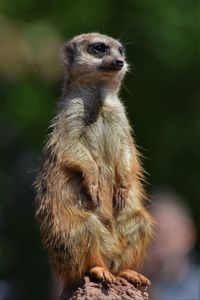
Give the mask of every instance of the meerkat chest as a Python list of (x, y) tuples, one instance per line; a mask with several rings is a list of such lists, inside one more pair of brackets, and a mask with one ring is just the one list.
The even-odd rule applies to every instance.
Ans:
[(123, 107), (119, 101), (113, 102), (112, 103), (112, 99), (108, 99), (105, 103), (101, 108), (98, 117), (95, 122), (90, 125), (86, 130), (85, 135), (85, 141), (94, 158), (103, 160), (107, 163), (112, 164), (116, 162), (119, 158), (120, 150), (126, 138), (125, 134), (127, 125), (127, 120), (124, 111)]

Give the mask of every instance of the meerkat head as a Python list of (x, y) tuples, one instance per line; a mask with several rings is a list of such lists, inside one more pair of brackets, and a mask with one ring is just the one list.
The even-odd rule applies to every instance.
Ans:
[(126, 72), (128, 67), (128, 65), (125, 60), (125, 50), (123, 46), (119, 41), (105, 35), (97, 33), (90, 33), (77, 36), (72, 39), (65, 44), (61, 51), (61, 58), (64, 65), (66, 76), (68, 80), (73, 80), (77, 81), (81, 83), (93, 84), (96, 82), (116, 82), (119, 86)]

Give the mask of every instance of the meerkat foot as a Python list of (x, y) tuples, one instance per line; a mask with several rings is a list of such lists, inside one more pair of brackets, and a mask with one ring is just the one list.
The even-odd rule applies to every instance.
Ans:
[(102, 281), (110, 283), (114, 283), (116, 279), (115, 278), (106, 268), (102, 267), (93, 267), (90, 271), (90, 275), (94, 278), (100, 281)]
[(119, 211), (121, 211), (125, 206), (125, 202), (127, 198), (128, 194), (128, 190), (125, 188), (117, 187), (115, 190), (113, 201), (113, 206)]
[(151, 285), (151, 284), (150, 280), (143, 275), (136, 272), (137, 271), (129, 270), (124, 270), (126, 271), (122, 271), (119, 275), (121, 277), (125, 279), (131, 283), (135, 284), (139, 286), (144, 285), (149, 285), (147, 286)]

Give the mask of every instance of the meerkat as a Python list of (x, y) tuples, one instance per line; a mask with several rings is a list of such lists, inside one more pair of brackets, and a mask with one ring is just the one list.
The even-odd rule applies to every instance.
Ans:
[(63, 95), (59, 102), (57, 114), (51, 125), (52, 129), (44, 151), (43, 163), (35, 184), (37, 193), (36, 200), (36, 214), (40, 227), (43, 242), (48, 251), (52, 263), (56, 271), (66, 286), (71, 286), (80, 281), (84, 274), (89, 274), (96, 279), (112, 283), (118, 276), (137, 284), (150, 284), (149, 280), (134, 270), (142, 262), (147, 244), (152, 234), (152, 220), (144, 205), (145, 198), (142, 184), (143, 172), (139, 161), (139, 157), (124, 107), (118, 96), (121, 83), (128, 67), (125, 58), (125, 49), (119, 41), (105, 35), (97, 33), (89, 33), (74, 37), (63, 46), (61, 53), (61, 59), (64, 66), (65, 77)]

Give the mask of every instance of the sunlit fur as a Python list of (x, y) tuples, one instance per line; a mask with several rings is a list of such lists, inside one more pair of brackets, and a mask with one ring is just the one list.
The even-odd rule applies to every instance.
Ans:
[[(64, 65), (65, 75), (64, 93), (60, 101), (57, 114), (52, 123), (52, 130), (45, 148), (42, 166), (35, 183), (37, 194), (36, 201), (37, 209), (36, 214), (40, 227), (43, 242), (49, 253), (53, 266), (64, 282), (68, 286), (75, 283), (94, 266), (103, 267), (116, 275), (127, 269), (133, 269), (141, 263), (144, 256), (147, 243), (151, 236), (152, 220), (143, 205), (144, 193), (141, 181), (143, 176), (130, 126), (127, 119), (124, 107), (119, 98), (118, 93), (122, 79), (127, 71), (127, 66), (126, 62), (121, 70), (114, 72), (102, 72), (97, 68), (102, 64), (109, 64), (113, 58), (121, 57), (118, 50), (120, 42), (107, 36), (96, 33), (91, 33), (78, 36), (66, 43), (61, 51), (61, 58)], [(97, 58), (87, 52), (89, 43), (101, 41), (110, 47), (110, 53), (107, 57)], [(125, 199), (125, 207), (120, 209), (119, 199)]]

